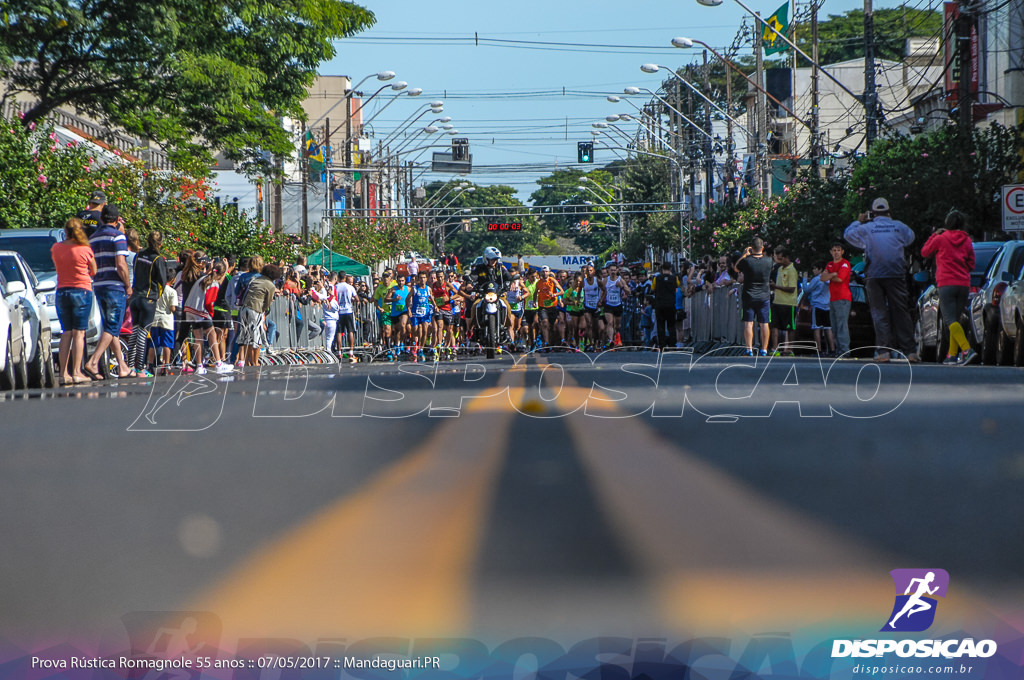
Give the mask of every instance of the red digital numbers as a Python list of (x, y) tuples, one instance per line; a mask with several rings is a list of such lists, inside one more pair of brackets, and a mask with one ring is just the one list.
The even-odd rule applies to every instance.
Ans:
[(494, 231), (521, 231), (521, 223), (489, 223), (487, 228), (489, 232)]

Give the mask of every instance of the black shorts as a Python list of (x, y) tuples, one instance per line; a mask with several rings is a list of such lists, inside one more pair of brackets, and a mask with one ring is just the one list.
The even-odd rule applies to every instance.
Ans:
[(350, 313), (346, 314), (340, 314), (337, 323), (337, 332), (340, 333), (350, 332), (354, 333), (356, 329), (355, 330), (354, 314)]
[(604, 310), (604, 314), (609, 314), (616, 317), (622, 317), (622, 306), (620, 305), (610, 306), (612, 305), (605, 305)]
[(453, 321), (453, 314), (449, 311), (439, 311), (435, 318), (440, 321), (447, 325), (451, 325)]
[(811, 326), (812, 329), (827, 329), (831, 328), (829, 310), (820, 308), (813, 307), (811, 310), (812, 315)]
[(675, 309), (675, 321), (680, 322), (684, 321), (687, 317), (687, 312), (683, 309)]
[(524, 313), (524, 321), (528, 324), (532, 325), (535, 321), (539, 310), (535, 309), (527, 309)]
[(598, 312), (597, 308), (592, 308), (585, 306), (584, 307), (581, 313), (588, 314), (595, 317), (598, 316)]
[(766, 300), (762, 301), (758, 301), (742, 299), (742, 320), (745, 322), (756, 322), (762, 324), (768, 324), (770, 319), (770, 301)]
[(792, 331), (796, 329), (796, 324), (795, 320), (796, 314), (796, 306), (771, 304), (771, 326), (779, 330), (788, 331)]
[(212, 319), (201, 319), (199, 320), (195, 320), (190, 322), (193, 328), (199, 330), (208, 330), (213, 328), (214, 326)]
[(541, 321), (548, 320), (552, 324), (556, 323), (558, 319), (559, 315), (559, 311), (557, 307), (553, 307), (549, 308), (542, 308), (540, 311), (540, 317)]
[(230, 329), (232, 320), (230, 312), (226, 310), (219, 310), (215, 309), (213, 313), (213, 319), (215, 327), (219, 329)]
[(580, 310), (569, 310), (568, 313), (571, 316), (575, 318), (579, 318), (583, 316), (583, 311), (582, 309)]

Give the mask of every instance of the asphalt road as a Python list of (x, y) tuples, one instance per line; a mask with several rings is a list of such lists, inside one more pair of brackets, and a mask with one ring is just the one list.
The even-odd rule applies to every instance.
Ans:
[(0, 401), (4, 445), (0, 460), (0, 637), (33, 640), (99, 634), (142, 612), (211, 611), (232, 636), (274, 636), (308, 640), (332, 636), (641, 635), (786, 630), (864, 622), (876, 631), (893, 604), (889, 569), (938, 566), (952, 574), (947, 624), (1024, 612), (1023, 580), (1024, 374), (1018, 369), (752, 359), (618, 352), (595, 358), (572, 354), (449, 363), (265, 369), (228, 377), (164, 378), (18, 394)]

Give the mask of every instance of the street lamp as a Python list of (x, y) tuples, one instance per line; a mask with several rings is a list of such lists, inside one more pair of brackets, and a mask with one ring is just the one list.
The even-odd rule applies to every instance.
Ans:
[(753, 137), (752, 133), (716, 103), (708, 97), (691, 83), (673, 70), (665, 66), (651, 63), (641, 65), (641, 70), (646, 73), (654, 74), (661, 70), (665, 70), (685, 85), (723, 115), (727, 119), (745, 132), (748, 136)]
[(647, 92), (659, 101), (694, 128), (710, 139), (713, 139), (710, 134), (680, 111), (671, 106), (668, 101), (649, 89), (631, 86), (624, 88), (624, 94), (631, 95), (637, 95), (643, 92)]

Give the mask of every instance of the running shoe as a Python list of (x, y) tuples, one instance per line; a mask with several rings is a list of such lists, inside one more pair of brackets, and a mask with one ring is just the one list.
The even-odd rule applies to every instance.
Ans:
[(194, 373), (198, 375), (203, 375), (207, 373), (207, 371), (206, 367), (200, 364), (195, 369)]
[(142, 378), (150, 378), (155, 377), (153, 373), (146, 369), (140, 371), (136, 371), (137, 377)]
[(215, 372), (219, 374), (224, 374), (231, 373), (234, 371), (234, 367), (231, 364), (220, 361), (215, 364), (214, 368)]
[(979, 360), (979, 356), (973, 348), (969, 349), (961, 354), (960, 364), (965, 366), (970, 364), (975, 363)]
[(948, 356), (943, 360), (942, 365), (961, 365), (961, 356), (953, 355), (952, 356)]
[(745, 350), (745, 356), (750, 357), (754, 357), (754, 350), (749, 348)]
[(759, 353), (761, 357), (765, 357), (769, 355), (768, 354), (767, 350), (763, 349), (762, 348), (759, 352)]

